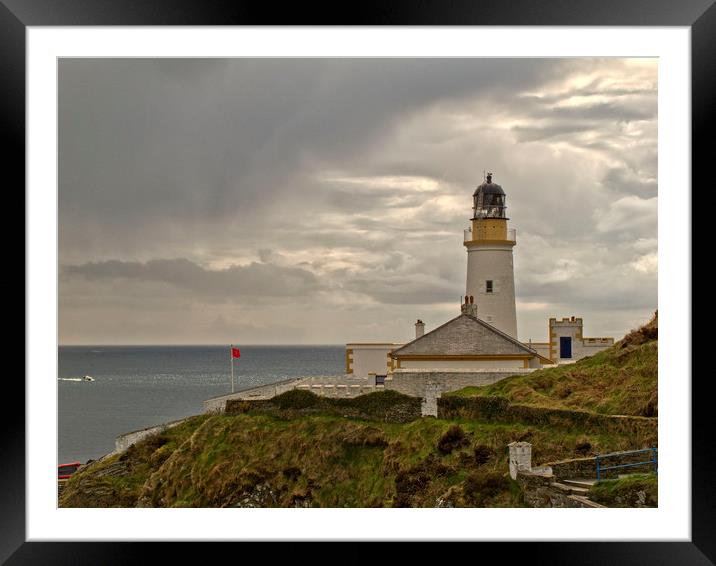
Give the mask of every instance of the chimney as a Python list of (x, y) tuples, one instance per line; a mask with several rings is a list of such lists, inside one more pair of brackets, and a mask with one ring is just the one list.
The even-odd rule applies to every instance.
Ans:
[(416, 339), (424, 335), (424, 331), (425, 325), (422, 320), (418, 319), (416, 323), (415, 324), (415, 337)]

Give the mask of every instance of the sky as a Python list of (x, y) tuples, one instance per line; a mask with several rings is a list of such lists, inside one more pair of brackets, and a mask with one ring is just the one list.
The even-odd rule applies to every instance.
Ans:
[(648, 320), (657, 306), (657, 59), (418, 58), (90, 59), (59, 60), (59, 187), (59, 335), (61, 344), (325, 344), (411, 340), (418, 317), (431, 329), (458, 315), (465, 290), (467, 253), (462, 241), (472, 213), (472, 193), (488, 170), (506, 192), (510, 228), (517, 230), (514, 259), (519, 340), (547, 341), (549, 317), (582, 316), (585, 336), (619, 337)]

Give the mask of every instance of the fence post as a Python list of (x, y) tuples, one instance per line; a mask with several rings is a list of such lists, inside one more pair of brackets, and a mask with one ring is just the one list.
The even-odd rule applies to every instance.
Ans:
[(601, 480), (600, 479), (600, 458), (598, 454), (596, 457), (596, 463), (597, 481)]
[(652, 460), (654, 464), (654, 472), (657, 476), (658, 474), (658, 468), (657, 455), (656, 448), (652, 446)]

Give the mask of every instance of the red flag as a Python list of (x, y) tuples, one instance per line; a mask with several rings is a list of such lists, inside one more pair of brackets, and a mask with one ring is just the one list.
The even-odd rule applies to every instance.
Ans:
[(233, 347), (231, 348), (232, 352), (232, 358), (240, 358), (240, 352), (239, 348), (233, 348)]

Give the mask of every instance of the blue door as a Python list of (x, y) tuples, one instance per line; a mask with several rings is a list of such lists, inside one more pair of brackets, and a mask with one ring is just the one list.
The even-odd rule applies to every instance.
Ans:
[(568, 359), (572, 357), (571, 346), (571, 337), (560, 337), (560, 358), (564, 359)]

